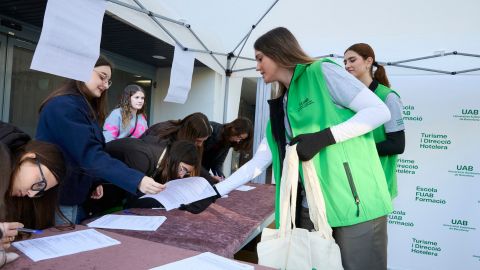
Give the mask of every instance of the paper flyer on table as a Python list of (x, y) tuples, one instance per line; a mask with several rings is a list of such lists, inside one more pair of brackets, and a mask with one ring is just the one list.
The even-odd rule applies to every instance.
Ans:
[(243, 185), (237, 188), (236, 189), (236, 190), (241, 191), (249, 191), (255, 189), (256, 187), (245, 185)]
[(88, 229), (64, 234), (39, 238), (15, 242), (12, 245), (23, 253), (35, 262), (42, 260), (54, 258), (86, 251), (93, 250), (119, 244), (120, 242), (93, 229)]
[(167, 218), (164, 216), (151, 216), (129, 215), (121, 215), (109, 214), (101, 217), (92, 222), (88, 223), (87, 226), (90, 227), (109, 229), (137, 230), (142, 231), (156, 231), (160, 226)]
[(149, 270), (183, 270), (187, 269), (204, 270), (226, 270), (224, 269), (233, 270), (252, 270), (255, 268), (253, 266), (222, 257), (209, 252), (206, 252), (201, 254), (181, 260), (165, 265), (156, 267)]
[(179, 179), (167, 182), (165, 190), (153, 195), (145, 195), (140, 198), (153, 198), (160, 202), (164, 206), (167, 211), (180, 207), (181, 204), (186, 204), (200, 200), (209, 197), (216, 195), (216, 192), (206, 179), (201, 177), (191, 177), (187, 178)]

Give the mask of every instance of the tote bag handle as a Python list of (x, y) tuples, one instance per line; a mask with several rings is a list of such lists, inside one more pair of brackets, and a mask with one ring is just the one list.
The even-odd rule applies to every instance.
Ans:
[(315, 230), (322, 234), (325, 239), (333, 239), (332, 234), (332, 229), (328, 223), (326, 212), (326, 207), (320, 182), (314, 166), (312, 160), (302, 163), (303, 172), (305, 189), (307, 200), (309, 207), (309, 215), (314, 225)]
[[(286, 236), (288, 231), (291, 231), (295, 226), (296, 203), (298, 183), (299, 161), (296, 149), (296, 145), (291, 146), (287, 146), (281, 181), (280, 196), (280, 225), (279, 230), (282, 237)], [(312, 160), (302, 162), (304, 182), (306, 195), (309, 208), (309, 215), (316, 231), (322, 234), (325, 239), (333, 239), (332, 234), (332, 229), (328, 223), (325, 203), (320, 183), (314, 166)]]

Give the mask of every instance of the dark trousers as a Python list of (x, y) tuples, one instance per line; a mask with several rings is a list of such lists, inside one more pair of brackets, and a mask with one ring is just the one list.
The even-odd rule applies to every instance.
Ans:
[[(345, 270), (387, 270), (387, 217), (383, 216), (369, 221), (349, 226), (337, 227), (333, 227), (333, 236), (341, 251), (342, 263)], [(300, 214), (299, 227), (304, 228), (309, 230), (313, 230), (313, 223), (309, 219), (308, 208), (301, 207)]]

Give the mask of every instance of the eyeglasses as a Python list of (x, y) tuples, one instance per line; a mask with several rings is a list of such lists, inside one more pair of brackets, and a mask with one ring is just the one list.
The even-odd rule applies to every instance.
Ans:
[(109, 88), (112, 84), (112, 81), (103, 73), (100, 72), (96, 70), (94, 70), (105, 85), (106, 82)]
[(184, 177), (189, 177), (191, 174), (191, 172), (186, 168), (182, 165), (179, 165), (179, 169), (178, 171), (179, 175), (183, 178)]
[(40, 181), (33, 184), (30, 189), (33, 191), (39, 191), (32, 197), (36, 198), (41, 197), (44, 195), (45, 190), (47, 186), (47, 182), (46, 180), (39, 161), (36, 157), (35, 160), (35, 161), (39, 169), (41, 177), (41, 179)]

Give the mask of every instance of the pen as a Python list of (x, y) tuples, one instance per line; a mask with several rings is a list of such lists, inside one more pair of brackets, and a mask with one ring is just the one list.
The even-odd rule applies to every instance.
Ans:
[(29, 233), (38, 234), (44, 233), (43, 232), (42, 230), (38, 230), (25, 228), (17, 228), (17, 231)]
[(124, 215), (125, 214), (134, 215), (140, 215), (138, 214), (128, 210), (123, 210)]

